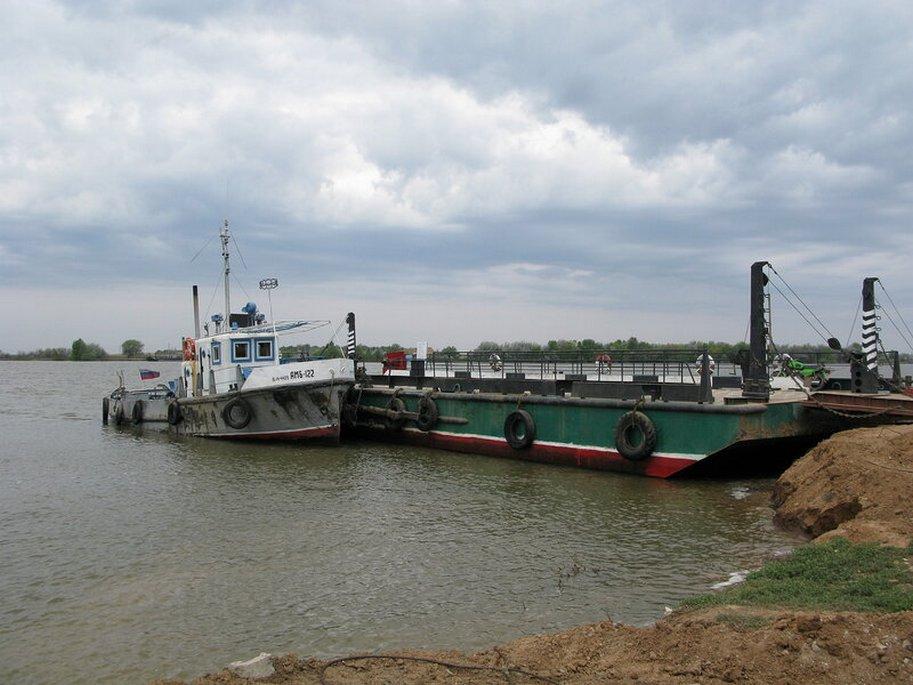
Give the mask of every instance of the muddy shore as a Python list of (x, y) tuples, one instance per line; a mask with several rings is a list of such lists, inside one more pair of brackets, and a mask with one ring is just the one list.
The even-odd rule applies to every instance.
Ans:
[[(865, 612), (733, 604), (700, 608), (682, 608), (649, 627), (637, 628), (606, 621), (555, 634), (529, 636), (473, 654), (454, 652), (402, 652), (387, 658), (357, 658), (327, 662), (288, 655), (271, 659), (274, 675), (254, 681), (225, 670), (192, 680), (195, 685), (234, 684), (253, 682), (297, 684), (314, 683), (581, 683), (626, 682), (670, 683), (719, 682), (834, 682), (838, 683), (913, 682), (913, 611)], [(903, 549), (901, 563), (909, 570), (913, 536), (913, 425), (850, 430), (822, 442), (787, 470), (778, 480), (772, 496), (778, 524), (805, 532), (811, 542), (825, 545), (839, 537), (855, 543), (876, 543)]]

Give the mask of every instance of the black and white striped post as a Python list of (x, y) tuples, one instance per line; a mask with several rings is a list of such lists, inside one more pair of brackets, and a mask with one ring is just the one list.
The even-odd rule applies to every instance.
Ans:
[(878, 345), (879, 341), (874, 287), (877, 277), (868, 277), (863, 280), (862, 299), (862, 347), (865, 359), (866, 368), (877, 374), (878, 366)]
[(880, 279), (873, 277), (868, 277), (863, 280), (862, 299), (862, 354), (852, 354), (850, 369), (852, 392), (869, 394), (878, 392), (881, 385), (878, 370), (878, 343), (879, 345), (877, 307), (874, 294), (874, 283)]
[(346, 320), (348, 327), (346, 351), (346, 358), (356, 361), (356, 343), (355, 320), (355, 315), (352, 311), (347, 314)]

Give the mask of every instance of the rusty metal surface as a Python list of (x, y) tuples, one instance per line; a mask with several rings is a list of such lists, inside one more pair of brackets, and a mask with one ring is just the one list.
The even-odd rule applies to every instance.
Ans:
[(876, 414), (895, 417), (913, 418), (913, 397), (897, 393), (873, 395), (834, 391), (820, 391), (812, 394), (811, 398), (801, 403), (807, 407), (829, 409), (847, 413), (864, 415), (869, 414)]

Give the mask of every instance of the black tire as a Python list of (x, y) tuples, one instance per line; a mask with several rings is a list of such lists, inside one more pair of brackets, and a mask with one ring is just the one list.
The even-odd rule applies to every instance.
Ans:
[[(397, 418), (386, 417), (385, 421), (387, 430), (391, 432), (395, 432), (402, 429), (406, 420), (404, 417), (400, 416)], [(400, 414), (406, 410), (405, 403), (398, 397), (392, 397), (386, 405), (386, 410), (400, 413)]]
[(533, 417), (527, 412), (523, 410), (517, 410), (508, 415), (505, 420), (504, 429), (505, 437), (508, 443), (513, 449), (518, 450), (527, 448), (534, 442), (536, 434), (536, 427)]
[(418, 405), (418, 417), (416, 420), (416, 424), (419, 429), (426, 432), (430, 431), (437, 424), (439, 417), (439, 411), (435, 401), (430, 397), (426, 395), (421, 398)]
[(114, 416), (114, 424), (120, 426), (125, 422), (125, 414), (123, 406), (123, 401), (115, 401)]
[(249, 403), (242, 398), (238, 398), (228, 403), (222, 410), (222, 417), (226, 424), (235, 429), (242, 429), (248, 425), (253, 417), (253, 413)]
[[(621, 416), (616, 426), (615, 437), (615, 447), (621, 455), (632, 461), (640, 461), (650, 456), (654, 451), (657, 441), (657, 432), (653, 421), (644, 413), (637, 411), (631, 411)], [(638, 434), (642, 437), (638, 442), (635, 438)]]
[(144, 411), (144, 402), (141, 400), (137, 400), (134, 404), (132, 409), (132, 413), (131, 417), (133, 425), (138, 425), (143, 421)]
[(104, 397), (102, 401), (102, 421), (103, 425), (107, 425), (109, 420), (109, 416), (110, 400), (108, 397)]
[(180, 406), (176, 400), (169, 403), (167, 410), (167, 420), (170, 425), (175, 426), (183, 419)]

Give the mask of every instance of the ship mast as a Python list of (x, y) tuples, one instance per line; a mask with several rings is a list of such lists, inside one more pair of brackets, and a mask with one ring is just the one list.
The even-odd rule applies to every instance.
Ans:
[(226, 330), (230, 330), (230, 279), (229, 246), (230, 235), (228, 219), (225, 219), (223, 226), (220, 230), (220, 237), (222, 248), (222, 255), (224, 266), (224, 323)]

